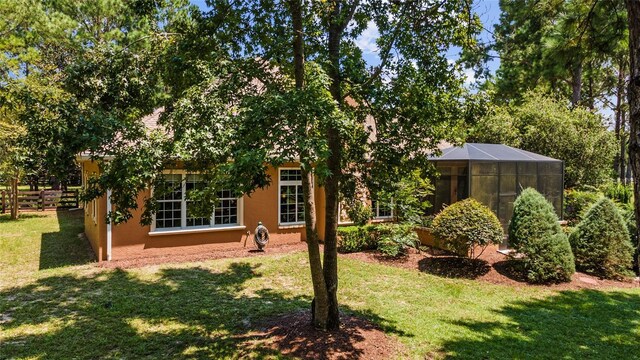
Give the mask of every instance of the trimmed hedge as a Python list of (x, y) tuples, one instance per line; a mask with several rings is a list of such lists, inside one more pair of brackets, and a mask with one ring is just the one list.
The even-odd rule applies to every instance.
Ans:
[(484, 248), (490, 244), (500, 244), (504, 239), (504, 233), (501, 225), (495, 214), (488, 208), (474, 199), (469, 198), (455, 203), (447, 207), (438, 214), (433, 221), (432, 226), (432, 231), (437, 240), (444, 248), (452, 251), (461, 256), (467, 256), (473, 258), (475, 249), (478, 246)]
[(405, 254), (409, 248), (417, 248), (419, 243), (417, 235), (412, 224), (370, 224), (372, 225), (340, 227), (338, 229), (338, 251), (342, 253), (349, 253), (375, 249), (388, 256), (397, 257)]
[(361, 226), (354, 226), (338, 227), (338, 251), (342, 253), (350, 253), (376, 249), (379, 235), (377, 233), (377, 225), (365, 225)]
[(569, 281), (575, 270), (574, 258), (567, 237), (563, 232), (558, 222), (558, 218), (552, 206), (542, 195), (532, 188), (524, 190), (514, 203), (514, 212), (509, 227), (509, 245), (517, 252), (523, 255), (524, 268), (528, 281), (534, 283), (543, 283)]
[(591, 207), (569, 238), (575, 257), (576, 265), (580, 270), (607, 278), (619, 278), (629, 273), (632, 264), (634, 251), (625, 222), (613, 201), (608, 198), (603, 197)]

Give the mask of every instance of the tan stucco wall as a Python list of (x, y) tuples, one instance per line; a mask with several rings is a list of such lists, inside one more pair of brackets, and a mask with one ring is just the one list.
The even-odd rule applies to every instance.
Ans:
[[(84, 220), (85, 234), (89, 241), (99, 261), (105, 260), (107, 259), (106, 248), (106, 225), (104, 220), (106, 215), (106, 197), (97, 198), (97, 208), (96, 221), (94, 221), (92, 210), (93, 207), (91, 203), (83, 204), (84, 210)], [(83, 180), (99, 173), (99, 169), (97, 163), (90, 161), (86, 161), (82, 163)]]
[[(141, 226), (140, 222), (144, 199), (150, 195), (149, 190), (142, 192), (138, 198), (138, 210), (133, 211), (133, 218), (126, 223), (112, 226), (112, 260), (140, 257), (198, 253), (215, 250), (244, 248), (246, 239), (246, 248), (251, 250), (254, 246), (252, 240), (253, 232), (260, 220), (270, 231), (270, 245), (289, 243), (296, 243), (305, 240), (304, 226), (290, 227), (280, 227), (278, 223), (278, 211), (279, 177), (277, 168), (269, 168), (268, 173), (272, 180), (271, 185), (264, 189), (257, 190), (249, 196), (244, 196), (242, 206), (243, 224), (246, 228), (242, 230), (224, 230), (209, 232), (182, 234), (169, 234), (150, 236), (151, 226)], [(102, 201), (99, 206), (102, 215), (99, 219), (100, 226), (95, 226), (90, 216), (85, 216), (85, 230), (99, 259), (106, 260), (106, 237), (106, 226), (104, 222), (104, 215), (106, 211), (106, 201)], [(324, 235), (324, 189), (316, 185), (315, 189), (318, 226), (321, 239)], [(101, 236), (95, 235), (104, 233), (105, 249), (93, 245), (102, 243)], [(288, 164), (282, 167), (295, 167), (297, 164)], [(247, 230), (251, 233), (247, 240)]]

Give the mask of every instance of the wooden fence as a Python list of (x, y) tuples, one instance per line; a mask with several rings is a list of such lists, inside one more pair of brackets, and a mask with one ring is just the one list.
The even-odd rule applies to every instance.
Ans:
[[(18, 191), (18, 205), (20, 211), (39, 211), (50, 210), (60, 208), (76, 208), (79, 206), (78, 195), (78, 191), (44, 190), (42, 191)], [(4, 213), (10, 211), (12, 202), (11, 201), (12, 193), (5, 191), (0, 191), (0, 213)]]

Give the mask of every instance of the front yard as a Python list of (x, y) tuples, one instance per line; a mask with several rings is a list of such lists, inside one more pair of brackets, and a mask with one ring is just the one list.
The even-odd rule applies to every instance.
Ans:
[[(263, 322), (275, 316), (309, 308), (311, 291), (306, 253), (295, 253), (179, 264), (152, 266), (128, 270), (95, 267), (87, 241), (77, 235), (82, 232), (81, 214), (51, 213), (27, 216), (17, 222), (9, 222), (5, 216), (0, 217), (0, 358), (85, 359), (108, 358), (198, 358), (281, 357), (277, 353), (251, 342), (250, 334), (258, 330)], [(413, 270), (363, 262), (357, 259), (342, 257), (340, 263), (340, 301), (345, 312), (370, 320), (404, 345), (399, 357), (481, 359), (519, 358), (578, 359), (629, 358), (640, 353), (640, 289), (556, 291), (541, 287), (495, 285), (475, 280), (443, 278)]]

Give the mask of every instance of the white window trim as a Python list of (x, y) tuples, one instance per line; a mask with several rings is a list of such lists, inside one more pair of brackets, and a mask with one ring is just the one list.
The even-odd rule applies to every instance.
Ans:
[[(154, 212), (151, 222), (149, 236), (178, 234), (199, 233), (221, 231), (243, 230), (247, 227), (244, 225), (244, 196), (237, 198), (237, 223), (233, 224), (223, 224), (215, 225), (214, 222), (215, 213), (213, 210), (210, 219), (210, 225), (187, 227), (186, 184), (186, 178), (187, 174), (199, 174), (195, 172), (188, 172), (185, 170), (165, 170), (162, 174), (168, 174), (181, 175), (181, 189), (182, 193), (181, 208), (181, 228), (156, 228), (156, 215)], [(153, 196), (154, 189), (151, 187), (151, 196)]]
[(149, 232), (148, 236), (176, 235), (181, 234), (204, 233), (225, 231), (244, 230), (247, 228), (243, 225), (232, 225), (234, 226), (214, 227), (195, 227), (184, 229), (164, 229), (156, 230)]
[(339, 202), (338, 207), (338, 225), (353, 225), (354, 223), (352, 220), (344, 221), (341, 220), (342, 210), (342, 202)]
[(376, 208), (371, 210), (375, 211), (374, 212), (374, 215), (373, 220), (384, 221), (393, 219), (394, 215), (394, 206), (393, 199), (391, 199), (390, 208), (390, 215), (386, 216), (379, 216), (380, 208), (380, 202), (376, 200)]
[[(278, 167), (278, 199), (277, 203), (278, 209), (278, 221), (279, 229), (296, 228), (302, 227), (305, 225), (305, 221), (291, 222), (281, 222), (281, 201), (282, 200), (281, 187), (286, 185), (295, 186), (302, 185), (302, 180), (298, 181), (281, 181), (281, 174), (282, 170), (301, 170), (301, 167)], [(312, 181), (311, 187), (313, 192), (314, 186)]]

